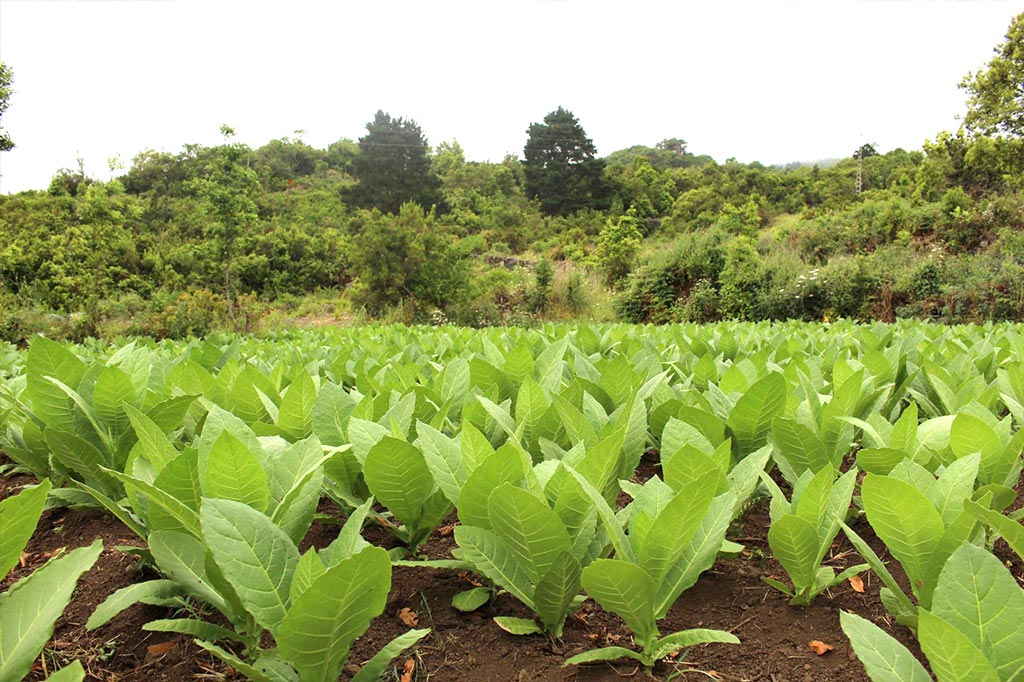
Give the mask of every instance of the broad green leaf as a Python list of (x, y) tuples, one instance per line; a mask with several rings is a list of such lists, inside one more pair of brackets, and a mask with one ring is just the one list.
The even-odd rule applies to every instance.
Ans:
[(941, 518), (930, 501), (919, 491), (905, 482), (890, 477), (868, 474), (862, 484), (862, 499), (868, 519), (878, 536), (900, 562), (911, 581), (911, 586), (916, 596), (927, 589), (924, 583), (929, 574), (932, 555), (945, 532), (945, 528)]
[(118, 368), (113, 366), (108, 366), (98, 375), (93, 391), (93, 403), (96, 413), (105, 426), (117, 435), (129, 429), (130, 422), (124, 406), (133, 404), (136, 399), (136, 392), (130, 378)]
[(665, 462), (686, 445), (692, 446), (706, 455), (711, 455), (714, 451), (715, 447), (699, 429), (684, 421), (671, 417), (665, 425), (661, 438), (660, 448), (662, 462)]
[(456, 358), (446, 364), (441, 382), (440, 395), (443, 401), (460, 400), (468, 393), (471, 387), (470, 378), (470, 370), (468, 362), (463, 358)]
[(459, 443), (426, 423), (417, 422), (417, 445), (421, 451), (426, 464), (437, 486), (453, 505), (457, 505), (459, 497), (468, 477), (468, 473), (463, 463), (463, 453)]
[(1002, 536), (1011, 549), (1024, 559), (1024, 526), (1008, 517), (995, 511), (986, 508), (976, 502), (968, 500), (964, 502), (964, 507), (968, 512), (991, 528), (997, 533)]
[(656, 518), (646, 534), (642, 546), (638, 549), (636, 563), (643, 567), (656, 585), (661, 583), (676, 561), (680, 558), (701, 525), (714, 497), (715, 491), (710, 485), (695, 482), (682, 487)]
[(464, 612), (470, 612), (475, 610), (489, 601), (492, 594), (491, 590), (485, 587), (475, 587), (468, 590), (465, 590), (454, 595), (451, 602), (453, 607)]
[(548, 632), (556, 636), (561, 636), (564, 621), (568, 611), (580, 590), (581, 565), (570, 551), (565, 551), (557, 556), (535, 587), (533, 598), (533, 608)]
[(229, 617), (237, 619), (241, 614), (229, 602), (231, 595), (222, 594), (217, 578), (209, 573), (207, 562), (208, 551), (200, 539), (183, 532), (167, 530), (153, 531), (149, 537), (149, 546), (157, 566), (161, 572), (171, 580), (185, 588), (188, 593), (202, 599)]
[(597, 527), (597, 514), (586, 493), (564, 465), (558, 464), (545, 486), (545, 495), (549, 503), (564, 525), (573, 545), (573, 553), (581, 563), (587, 563), (586, 556)]
[(965, 457), (974, 453), (981, 453), (983, 461), (1000, 455), (1004, 447), (1001, 440), (996, 432), (980, 419), (969, 414), (961, 413), (955, 416), (950, 427), (950, 446), (957, 458)]
[(620, 616), (634, 633), (638, 642), (642, 644), (650, 640), (658, 632), (655, 622), (653, 598), (655, 586), (649, 575), (638, 565), (615, 559), (598, 559), (583, 569), (582, 584), (588, 595), (594, 598), (604, 609), (615, 613)]
[(91, 546), (73, 550), (58, 558), (52, 560), (29, 576), (17, 582), (12, 588), (0, 595), (0, 680), (20, 680), (28, 675), (34, 661), (52, 634), (55, 622), (70, 601), (79, 577), (93, 566), (102, 551), (102, 541), (96, 540)]
[(214, 642), (219, 640), (228, 639), (238, 642), (242, 641), (234, 631), (208, 622), (184, 618), (178, 619), (158, 619), (147, 622), (141, 628), (146, 631), (163, 632), (172, 632), (190, 635), (198, 639)]
[(925, 610), (920, 610), (918, 636), (922, 650), (927, 657), (938, 682), (998, 682), (1002, 679), (997, 671), (986, 658), (985, 654), (964, 634), (938, 616), (933, 615)]
[(346, 435), (349, 420), (355, 407), (355, 401), (345, 389), (333, 383), (326, 382), (322, 384), (314, 402), (312, 417), (312, 425), (313, 431), (324, 445), (338, 447), (348, 442)]
[[(150, 420), (165, 434), (180, 428), (188, 412), (198, 395), (179, 395), (160, 402), (150, 408), (146, 411), (145, 416)], [(131, 411), (127, 409), (131, 406), (126, 405), (126, 411), (131, 415)]]
[(49, 480), (44, 480), (37, 486), (26, 489), (0, 502), (0, 578), (6, 575), (17, 563), (22, 552), (33, 534), (46, 502), (47, 495), (51, 487)]
[(783, 414), (786, 402), (787, 386), (784, 376), (778, 373), (770, 373), (758, 381), (745, 393), (739, 399), (729, 415), (727, 423), (736, 440), (735, 445), (740, 456), (750, 453), (763, 445), (771, 427), (772, 421)]
[(85, 676), (85, 672), (80, 661), (75, 660), (59, 670), (51, 674), (46, 678), (47, 682), (82, 682)]
[(511, 456), (503, 447), (485, 458), (469, 476), (459, 496), (458, 514), (461, 522), (466, 525), (490, 529), (491, 525), (488, 509), (488, 500), (492, 492), (503, 483), (517, 483), (525, 477), (527, 464), (519, 456)]
[(340, 562), (331, 568), (310, 585), (291, 606), (279, 629), (276, 637), (281, 654), (299, 670), (303, 682), (335, 682), (347, 658), (352, 642), (366, 631), (372, 620), (383, 611), (391, 584), (391, 568), (387, 553), (377, 547), (367, 547), (357, 554)]
[(866, 448), (857, 452), (856, 458), (857, 466), (868, 473), (887, 475), (901, 462), (910, 456), (906, 450), (883, 447), (877, 448)]
[(969, 499), (974, 491), (974, 486), (980, 463), (980, 457), (976, 455), (969, 455), (957, 459), (945, 469), (939, 477), (934, 488), (934, 496), (931, 501), (939, 511), (945, 526), (951, 525), (962, 510), (965, 501)]
[(30, 342), (25, 363), (25, 372), (27, 379), (25, 392), (32, 405), (32, 411), (47, 427), (70, 432), (75, 432), (74, 403), (68, 395), (56, 385), (44, 378), (52, 376), (71, 388), (77, 388), (86, 371), (85, 364), (61, 344), (37, 335)]
[(286, 614), (292, 576), (300, 558), (298, 551), (290, 538), (265, 515), (243, 503), (223, 499), (203, 498), (200, 513), (203, 537), (216, 563), (232, 586), (245, 607), (264, 628), (276, 633)]
[(86, 623), (86, 628), (90, 630), (103, 626), (127, 608), (138, 603), (157, 605), (168, 605), (181, 595), (183, 591), (180, 585), (170, 580), (151, 580), (146, 582), (129, 585), (116, 591), (98, 605)]
[(292, 440), (299, 440), (309, 437), (313, 432), (313, 412), (317, 394), (317, 389), (310, 375), (301, 369), (284, 394), (280, 403), (280, 409), (276, 424)]
[(576, 471), (592, 483), (595, 488), (601, 492), (605, 499), (610, 504), (614, 503), (618, 490), (617, 483), (621, 469), (622, 459), (622, 447), (624, 440), (624, 428), (614, 428), (612, 433), (587, 449), (582, 456), (574, 465)]
[(170, 442), (162, 429), (149, 417), (129, 404), (125, 404), (124, 408), (138, 439), (138, 446), (145, 457), (153, 466), (158, 474), (172, 460), (178, 456), (179, 452)]
[(46, 443), (50, 450), (51, 457), (62, 466), (71, 471), (91, 486), (109, 495), (115, 495), (118, 487), (103, 469), (112, 465), (109, 457), (90, 442), (72, 433), (46, 427), (44, 434)]
[(383, 648), (361, 667), (353, 678), (351, 682), (376, 682), (385, 671), (393, 659), (405, 650), (414, 645), (431, 632), (429, 629), (413, 629), (396, 637), (387, 644)]
[(477, 571), (508, 592), (532, 609), (533, 605), (533, 589), (525, 566), (520, 563), (516, 556), (500, 538), (491, 531), (473, 526), (459, 525), (453, 530), (458, 548), (452, 553), (459, 559), (467, 561), (474, 566)]
[(670, 567), (661, 583), (657, 587), (655, 603), (655, 617), (659, 619), (664, 618), (681, 593), (696, 583), (701, 574), (712, 567), (721, 549), (736, 506), (736, 496), (731, 492), (718, 496), (713, 500), (698, 529), (679, 557)]
[[(207, 641), (196, 639), (195, 643), (228, 666), (246, 677), (251, 682), (282, 682), (282, 677), (269, 674), (255, 665), (249, 663), (229, 652)], [(287, 682), (298, 682), (298, 678), (294, 677)]]
[(228, 431), (224, 431), (211, 447), (207, 460), (206, 479), (201, 481), (203, 494), (208, 497), (235, 501), (243, 503), (261, 512), (266, 512), (269, 504), (270, 492), (267, 476), (256, 456), (240, 441)]
[(772, 423), (772, 434), (777, 448), (776, 461), (787, 481), (794, 481), (806, 471), (816, 472), (826, 467), (831, 467), (832, 463), (825, 445), (817, 434), (805, 425), (793, 419), (776, 418)]
[(515, 406), (515, 417), (518, 424), (525, 426), (524, 436), (527, 442), (535, 442), (543, 418), (549, 406), (548, 400), (543, 389), (532, 377), (526, 377), (520, 385)]
[(549, 506), (529, 492), (504, 483), (492, 492), (488, 501), (488, 515), (494, 532), (508, 547), (524, 569), (531, 583), (538, 583), (562, 552), (571, 552), (571, 542), (559, 518)]
[(289, 593), (289, 598), (292, 603), (318, 578), (325, 573), (327, 569), (321, 556), (317, 553), (316, 549), (311, 547), (301, 556), (294, 573)]
[(687, 649), (699, 644), (714, 643), (740, 644), (740, 640), (734, 635), (725, 631), (710, 629), (697, 628), (677, 632), (667, 635), (658, 640), (651, 657), (656, 661), (680, 649)]
[(773, 553), (788, 573), (797, 591), (813, 585), (818, 568), (817, 556), (819, 547), (817, 528), (803, 518), (793, 515), (785, 515), (771, 523), (768, 535), (768, 541)]
[[(121, 481), (127, 487), (134, 488), (138, 493), (147, 496), (150, 505), (155, 505), (180, 524), (183, 529), (196, 537), (201, 537), (201, 533), (198, 514), (175, 497), (154, 485), (149, 484), (139, 479), (112, 471), (107, 469), (107, 473)], [(170, 468), (170, 464), (166, 470)]]
[(387, 435), (379, 441), (367, 454), (364, 466), (364, 474), (368, 487), (379, 502), (385, 506), (403, 523), (414, 526), (418, 523), (424, 506), (435, 490), (434, 482), (423, 455), (415, 446)]
[(471, 474), (488, 456), (492, 455), (495, 451), (485, 436), (475, 427), (469, 423), (464, 423), (460, 435), (460, 447), (463, 461), (467, 475)]
[(930, 675), (916, 658), (900, 643), (868, 620), (851, 613), (840, 611), (841, 627), (849, 639), (854, 650), (873, 682), (932, 682)]
[(679, 490), (699, 483), (703, 487), (712, 487), (711, 493), (724, 492), (728, 485), (726, 475), (722, 468), (717, 465), (710, 454), (702, 452), (698, 449), (690, 445), (684, 445), (680, 450), (676, 452), (667, 460), (663, 460), (663, 474), (665, 482), (674, 490)]
[(621, 658), (628, 658), (639, 661), (644, 662), (644, 657), (638, 652), (623, 647), (613, 646), (586, 651), (566, 659), (565, 665), (577, 665), (590, 662), (599, 661), (610, 661), (617, 660)]
[(1024, 671), (1024, 629), (1020, 628), (1024, 620), (1024, 592), (1011, 574), (996, 557), (984, 549), (965, 543), (949, 557), (942, 571), (932, 599), (931, 613), (963, 634), (971, 644), (979, 650), (998, 672), (1000, 679), (1010, 679)]
[(543, 630), (535, 621), (529, 619), (513, 617), (496, 617), (492, 620), (503, 630), (514, 635), (542, 634)]
[(197, 462), (200, 481), (205, 481), (207, 477), (207, 469), (210, 451), (225, 430), (242, 443), (249, 452), (255, 454), (262, 462), (262, 449), (257, 436), (249, 426), (236, 416), (203, 398), (199, 400), (207, 410), (202, 430), (194, 443), (198, 456)]
[(304, 537), (315, 514), (323, 484), (325, 463), (336, 455), (325, 452), (315, 435), (290, 445), (279, 453), (271, 455), (269, 482), (270, 495), (269, 512), (273, 521), (284, 529), (297, 545)]

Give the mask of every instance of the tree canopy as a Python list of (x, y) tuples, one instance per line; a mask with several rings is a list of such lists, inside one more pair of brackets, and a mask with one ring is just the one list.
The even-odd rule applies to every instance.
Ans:
[[(0, 61), (0, 117), (5, 112), (9, 105), (9, 100), (12, 93), (11, 87), (12, 79), (12, 72), (9, 66)], [(0, 127), (0, 151), (8, 151), (14, 147), (14, 143), (6, 132)]]
[(397, 213), (403, 204), (412, 201), (427, 209), (440, 200), (440, 181), (431, 168), (430, 147), (418, 124), (412, 119), (394, 118), (379, 109), (372, 121), (366, 124), (367, 134), (359, 139), (358, 144), (360, 153), (353, 159), (352, 174), (359, 181), (353, 192), (357, 204), (367, 208), (376, 208), (387, 213)]
[(527, 194), (531, 197), (539, 199), (542, 211), (550, 215), (565, 215), (586, 208), (601, 208), (606, 201), (608, 192), (603, 177), (604, 161), (596, 157), (596, 148), (572, 112), (561, 107), (544, 117), (543, 123), (532, 123), (527, 130), (528, 138), (524, 150), (524, 168)]
[(963, 122), (968, 129), (988, 135), (1003, 133), (1017, 137), (1024, 137), (1024, 12), (1013, 19), (1003, 42), (995, 48), (996, 56), (982, 69), (966, 77), (959, 86), (968, 92), (967, 113)]

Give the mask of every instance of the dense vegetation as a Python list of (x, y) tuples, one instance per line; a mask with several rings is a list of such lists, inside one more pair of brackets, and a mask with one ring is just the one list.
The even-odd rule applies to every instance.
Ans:
[[(952, 322), (1024, 318), (1024, 142), (1021, 138), (1024, 19), (1018, 15), (990, 64), (964, 81), (969, 109), (961, 131), (939, 133), (920, 150), (879, 153), (868, 144), (833, 165), (762, 166), (694, 155), (682, 139), (666, 139), (652, 147), (639, 145), (600, 157), (576, 116), (561, 107), (528, 127), (523, 161), (510, 156), (499, 163), (469, 162), (456, 141), (431, 146), (417, 122), (378, 111), (358, 142), (342, 139), (322, 150), (288, 137), (254, 149), (232, 141), (233, 130), (224, 125), (224, 143), (213, 148), (187, 144), (179, 154), (143, 152), (119, 178), (101, 183), (80, 170), (58, 171), (47, 190), (0, 197), (0, 337), (22, 341), (36, 331), (72, 337), (126, 333), (179, 336), (220, 328), (253, 329), (269, 308), (287, 315), (348, 315), (423, 322), (448, 320), (475, 326), (577, 317), (645, 322), (781, 319), (924, 317)], [(11, 73), (5, 67), (0, 83), (4, 108), (10, 95)]]
[[(475, 625), (557, 640), (584, 596), (621, 617), (633, 636), (611, 647), (595, 642), (560, 666), (626, 658), (669, 673), (684, 662), (672, 654), (704, 642), (739, 644), (732, 631), (698, 628), (664, 634), (658, 629), (675, 602), (715, 563), (734, 561), (744, 549), (735, 524), (758, 498), (769, 498), (768, 547), (785, 572), (761, 577), (801, 608), (833, 598), (827, 591), (870, 569), (885, 586), (879, 598), (893, 620), (915, 636), (939, 682), (1017, 682), (1024, 670), (1024, 592), (1014, 577), (1024, 550), (1018, 494), (1024, 460), (1024, 329), (1021, 325), (943, 326), (915, 322), (865, 325), (843, 321), (832, 325), (787, 323), (645, 326), (545, 325), (537, 329), (416, 328), (364, 326), (277, 336), (72, 346), (37, 337), (24, 352), (10, 347), (0, 358), (0, 447), (18, 468), (46, 482), (0, 504), (0, 572), (13, 566), (45, 503), (104, 509), (148, 545), (138, 552), (160, 576), (116, 591), (94, 610), (86, 627), (99, 629), (137, 601), (166, 608), (143, 629), (192, 636), (214, 657), (255, 682), (337, 681), (353, 642), (386, 607), (392, 564), (476, 574), (452, 603), (459, 611), (476, 611), (507, 592), (526, 609)], [(24, 644), (0, 638), (0, 678), (18, 680), (30, 668), (79, 576), (99, 554), (99, 542), (48, 563), (0, 597), (0, 630), (20, 624)], [(888, 616), (842, 615), (843, 629), (875, 682), (932, 679), (914, 656), (878, 626), (893, 627)], [(300, 553), (323, 496), (347, 517), (336, 539)], [(408, 626), (355, 674), (354, 682), (375, 681), (395, 656), (428, 633)], [(445, 522), (454, 541), (451, 556), (421, 561), (418, 549)], [(863, 559), (836, 572), (834, 542), (843, 532)], [(362, 537), (363, 524), (385, 528), (398, 542), (387, 553)], [(852, 526), (872, 530), (887, 551), (875, 552)], [(636, 477), (644, 453), (658, 462), (655, 475)], [(37, 596), (58, 583), (61, 592), (43, 605)]]

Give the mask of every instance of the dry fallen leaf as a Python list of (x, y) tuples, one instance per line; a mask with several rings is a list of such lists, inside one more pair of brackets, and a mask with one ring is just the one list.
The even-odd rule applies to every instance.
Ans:
[(24, 551), (20, 553), (19, 559), (19, 563), (21, 568), (25, 568), (28, 564), (32, 557), (32, 555)]
[(848, 580), (853, 590), (858, 593), (864, 593), (865, 591), (863, 580), (857, 574), (848, 578)]
[(808, 645), (811, 650), (819, 656), (823, 655), (829, 651), (833, 650), (835, 646), (823, 642), (819, 640), (811, 640)]
[(454, 528), (452, 525), (445, 525), (440, 527), (439, 527), (437, 531), (438, 535), (442, 537), (446, 537), (452, 535)]
[(414, 627), (418, 625), (418, 617), (417, 613), (406, 607), (401, 609), (398, 613), (397, 616), (400, 621), (407, 626)]
[(415, 670), (415, 663), (413, 659), (407, 659), (404, 666), (404, 670), (399, 682), (412, 682), (413, 678), (413, 674)]
[(178, 645), (174, 642), (168, 641), (147, 646), (146, 660), (152, 660), (162, 658), (176, 649)]

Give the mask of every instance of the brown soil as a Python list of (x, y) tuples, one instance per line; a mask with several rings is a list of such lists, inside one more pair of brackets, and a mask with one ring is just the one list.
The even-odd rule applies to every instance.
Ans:
[[(751, 507), (731, 537), (747, 546), (738, 558), (720, 560), (693, 588), (685, 592), (660, 626), (663, 633), (696, 627), (730, 630), (741, 639), (742, 645), (704, 645), (687, 652), (685, 661), (658, 664), (654, 679), (701, 680), (791, 682), (869, 682), (839, 626), (839, 610), (853, 611), (872, 620), (917, 652), (910, 632), (890, 623), (878, 599), (879, 581), (865, 573), (863, 595), (846, 583), (805, 608), (789, 607), (786, 597), (760, 582), (761, 576), (786, 577), (772, 558), (765, 539), (769, 522), (766, 502)], [(529, 616), (528, 610), (507, 594), (467, 615), (450, 607), (451, 596), (470, 587), (473, 576), (435, 569), (395, 567), (388, 607), (354, 648), (350, 661), (359, 664), (408, 627), (397, 616), (405, 608), (417, 615), (420, 626), (434, 630), (414, 651), (399, 659), (392, 680), (398, 680), (406, 660), (414, 660), (413, 681), (477, 682), (481, 681), (610, 682), (626, 677), (644, 678), (643, 672), (626, 662), (564, 667), (566, 657), (606, 644), (630, 646), (630, 635), (619, 618), (587, 600), (580, 614), (569, 618), (562, 641), (553, 643), (541, 636), (516, 637), (500, 630), (490, 618), (497, 615)], [(43, 657), (47, 671), (77, 657), (94, 680), (174, 682), (190, 679), (240, 679), (183, 636), (144, 632), (140, 626), (149, 620), (171, 616), (167, 609), (140, 605), (129, 609), (105, 626), (89, 633), (83, 626), (95, 607), (116, 589), (153, 576), (135, 557), (115, 547), (143, 543), (105, 512), (66, 509), (46, 511), (27, 549), (25, 566), (17, 568), (4, 585), (34, 569), (60, 547), (75, 548), (102, 537), (105, 548), (96, 566), (82, 577), (74, 600), (59, 622)], [(453, 546), (450, 527), (435, 533), (421, 550), (430, 558), (448, 558)], [(841, 535), (827, 560), (838, 569), (859, 561), (853, 549)], [(337, 535), (337, 525), (317, 522), (305, 543), (323, 547)], [(388, 532), (378, 527), (366, 528), (368, 540), (388, 547), (395, 544)], [(0, 478), (0, 499), (32, 479), (20, 477)], [(879, 553), (885, 550), (863, 521), (855, 527)], [(809, 641), (819, 640), (835, 647), (820, 657), (810, 650)], [(328, 502), (320, 510), (333, 517), (338, 511)], [(31, 679), (45, 678), (42, 660)], [(902, 580), (898, 564), (890, 562), (890, 569)]]

